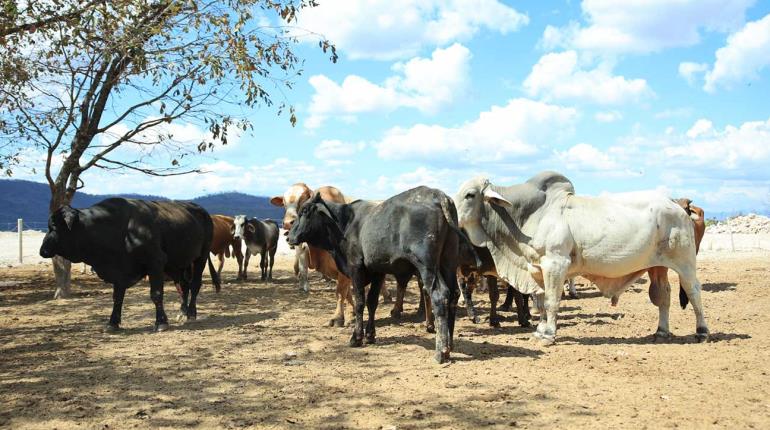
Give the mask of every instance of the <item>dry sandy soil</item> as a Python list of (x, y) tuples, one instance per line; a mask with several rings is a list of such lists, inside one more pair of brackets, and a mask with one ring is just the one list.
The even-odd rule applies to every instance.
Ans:
[[(298, 293), (287, 256), (278, 261), (275, 283), (234, 282), (234, 262), (227, 262), (222, 293), (216, 296), (207, 280), (199, 302), (199, 321), (173, 324), (169, 333), (150, 333), (155, 313), (144, 282), (129, 290), (124, 308), (122, 333), (113, 336), (102, 331), (111, 309), (111, 289), (90, 275), (74, 274), (78, 293), (71, 299), (51, 302), (52, 280), (48, 263), (0, 269), (0, 427), (27, 428), (318, 428), (536, 428), (617, 427), (648, 428), (770, 428), (770, 337), (768, 275), (770, 271), (770, 253), (758, 251), (749, 253), (705, 253), (699, 261), (699, 277), (704, 287), (704, 302), (712, 336), (709, 344), (694, 343), (695, 320), (691, 309), (672, 308), (672, 331), (678, 336), (668, 342), (654, 343), (651, 334), (657, 325), (657, 310), (647, 300), (647, 282), (634, 285), (615, 308), (592, 287), (579, 285), (580, 299), (563, 301), (557, 345), (545, 349), (530, 340), (530, 330), (518, 327), (510, 312), (499, 329), (468, 323), (462, 308), (456, 330), (456, 349), (449, 364), (437, 365), (432, 360), (434, 339), (416, 318), (416, 287), (410, 286), (404, 321), (396, 322), (389, 317), (390, 304), (378, 308), (378, 343), (355, 349), (347, 347), (350, 329), (324, 327), (333, 309), (333, 287), (314, 275), (311, 294)], [(176, 315), (176, 294), (173, 287), (166, 289), (168, 315)], [(481, 309), (486, 310), (484, 294), (476, 294)]]

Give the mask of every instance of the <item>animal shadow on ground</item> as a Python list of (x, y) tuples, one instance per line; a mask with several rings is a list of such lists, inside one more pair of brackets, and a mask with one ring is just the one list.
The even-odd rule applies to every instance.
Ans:
[[(543, 354), (543, 352), (535, 349), (529, 349), (511, 345), (504, 345), (487, 342), (481, 343), (477, 343), (460, 339), (455, 335), (453, 352), (470, 356), (468, 357), (459, 357), (456, 353), (451, 359), (457, 361), (483, 361), (505, 357), (526, 357), (537, 358)], [(382, 338), (378, 338), (376, 345), (389, 345), (394, 344), (415, 345), (430, 351), (435, 350), (435, 342), (433, 338), (429, 338), (409, 335), (411, 336), (391, 336)]]
[[(559, 336), (556, 343), (573, 343), (583, 345), (600, 345), (604, 344), (623, 345), (666, 344), (693, 344), (697, 343), (694, 333), (690, 334), (676, 335), (666, 340), (656, 340), (652, 334), (643, 336), (629, 337), (625, 338), (609, 336), (581, 336), (577, 337), (567, 336)], [(740, 333), (723, 333), (719, 332), (710, 334), (709, 342), (718, 342), (729, 341), (738, 339), (742, 340), (751, 339), (751, 335)]]
[(735, 291), (737, 284), (732, 282), (727, 283), (706, 283), (702, 284), (702, 290), (705, 291), (714, 292)]

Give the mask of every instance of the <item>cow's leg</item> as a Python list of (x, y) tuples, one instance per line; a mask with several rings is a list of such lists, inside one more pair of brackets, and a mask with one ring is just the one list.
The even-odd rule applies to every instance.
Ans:
[(556, 338), (557, 316), (563, 285), (566, 278), (567, 272), (570, 262), (569, 258), (564, 257), (558, 254), (552, 255), (547, 253), (541, 260), (541, 267), (543, 275), (545, 291), (544, 304), (546, 319), (545, 324), (539, 324), (535, 336), (541, 340), (541, 344), (545, 346), (553, 344)]
[(164, 273), (162, 269), (157, 271), (157, 269), (149, 274), (150, 282), (150, 293), (151, 299), (155, 306), (156, 314), (156, 319), (154, 329), (157, 332), (161, 332), (167, 330), (169, 327), (167, 317), (164, 309), (163, 302)]
[(475, 288), (475, 284), (476, 274), (472, 274), (466, 277), (461, 277), (460, 282), (460, 289), (464, 299), (465, 303), (466, 311), (468, 318), (471, 322), (475, 324), (479, 323), (480, 319), (476, 312), (473, 302), (472, 297), (473, 291)]
[(570, 277), (568, 280), (568, 298), (573, 299), (577, 299), (578, 297), (574, 281), (574, 278)]
[(193, 269), (192, 280), (190, 283), (190, 300), (187, 313), (187, 320), (189, 321), (197, 319), (197, 297), (202, 285), (202, 275), (207, 262), (206, 257), (202, 257), (194, 262)]
[(649, 296), (651, 301), (659, 310), (659, 321), (657, 329), (654, 335), (655, 340), (671, 338), (671, 333), (669, 329), (670, 293), (672, 293), (667, 274), (668, 268), (658, 266), (648, 269), (648, 275), (650, 279)]
[(401, 318), (403, 311), (403, 302), (405, 293), (409, 280), (412, 276), (397, 276), (396, 279), (397, 282), (396, 299), (390, 314), (392, 318), (397, 320)]
[(219, 263), (217, 270), (217, 275), (221, 280), (221, 274), (225, 261), (225, 256), (224, 252), (221, 253), (217, 255), (217, 256)]
[(696, 318), (696, 336), (699, 342), (707, 342), (709, 335), (709, 330), (706, 323), (704, 313), (701, 297), (701, 285), (695, 274), (694, 264), (692, 268), (682, 269), (678, 270), (680, 282), (680, 287), (684, 289), (693, 308)]
[(338, 272), (336, 284), (336, 309), (334, 314), (327, 324), (330, 326), (343, 327), (345, 323), (345, 301), (351, 294), (350, 290), (351, 288), (351, 283), (349, 279), (340, 273)]
[(242, 277), (243, 280), (247, 280), (247, 269), (251, 254), (250, 250), (247, 248), (245, 253), (244, 256), (243, 266)]
[(275, 255), (277, 251), (277, 247), (276, 247), (269, 251), (269, 268), (268, 279), (271, 283), (273, 279), (272, 275), (273, 267), (275, 259)]
[(484, 276), (487, 285), (488, 293), (490, 301), (490, 308), (489, 319), (488, 323), (490, 327), (500, 327), (500, 323), (499, 318), (497, 314), (497, 303), (499, 299), (499, 291), (498, 287), (497, 278), (493, 276)]
[(450, 353), (454, 348), (453, 343), (453, 339), (456, 317), (457, 306), (459, 299), (460, 293), (458, 285), (457, 272), (456, 267), (443, 266), (440, 272), (442, 281), (443, 279), (449, 292), (447, 313), (448, 335), (449, 336), (448, 345)]
[(261, 277), (261, 281), (265, 281), (267, 278), (267, 250), (263, 250), (260, 254), (260, 263)]
[(383, 300), (383, 304), (386, 304), (393, 303), (393, 298), (391, 293), (389, 289), (383, 284), (383, 285), (380, 292)]
[(296, 253), (297, 272), (299, 283), (300, 290), (305, 292), (309, 292), (308, 270), (308, 266), (309, 252), (306, 244), (302, 244), (299, 246), (295, 247)]
[[(511, 285), (508, 285), (506, 291), (506, 297), (504, 303), (498, 307), (498, 311), (509, 312), (513, 311), (513, 305), (516, 298), (515, 294), (518, 293)], [(516, 302), (516, 303), (518, 307), (518, 302)]]
[(516, 303), (516, 307), (517, 317), (518, 322), (521, 327), (531, 327), (530, 321), (531, 317), (529, 309), (529, 295), (525, 295), (514, 289), (509, 285), (508, 289), (512, 290), (512, 295)]
[(119, 284), (113, 284), (113, 310), (109, 322), (106, 327), (106, 332), (115, 332), (120, 330), (121, 317), (122, 313), (122, 307), (127, 286)]
[(375, 316), (380, 294), (384, 283), (385, 275), (383, 274), (377, 274), (379, 275), (373, 276), (367, 298), (367, 302), (368, 320), (366, 328), (366, 343), (371, 344), (375, 343), (376, 336), (375, 321)]
[(451, 293), (446, 283), (439, 274), (432, 271), (426, 268), (421, 268), (420, 275), (424, 284), (424, 289), (429, 299), (426, 300), (426, 314), (431, 307), (434, 323), (436, 336), (435, 351), (434, 359), (440, 364), (449, 359), (451, 344), (449, 332), (450, 328), (448, 323), (449, 307), (451, 299)]
[(355, 298), (354, 311), (355, 315), (354, 320), (353, 332), (349, 343), (351, 347), (359, 347), (363, 345), (363, 313), (365, 302), (365, 293), (366, 281), (362, 275), (354, 272), (352, 280), (352, 284)]
[(432, 300), (431, 291), (425, 287), (426, 283), (422, 281), (422, 276), (418, 280), (419, 288), (421, 292), (421, 301), (423, 306), (424, 318), (425, 316), (426, 331), (429, 333), (435, 333), (435, 329), (434, 316), (432, 306)]
[(232, 244), (233, 250), (233, 254), (237, 260), (238, 266), (238, 274), (237, 278), (238, 280), (242, 279), (243, 275), (243, 261), (244, 257), (241, 248), (241, 239), (235, 239)]

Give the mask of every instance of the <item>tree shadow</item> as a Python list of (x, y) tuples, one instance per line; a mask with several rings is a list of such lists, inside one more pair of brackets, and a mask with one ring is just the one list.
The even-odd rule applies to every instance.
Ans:
[[(578, 337), (566, 336), (559, 336), (556, 341), (582, 345), (603, 345), (607, 344), (614, 345), (624, 345), (685, 344), (697, 344), (698, 342), (694, 334), (675, 335), (668, 339), (657, 340), (652, 334), (649, 335), (623, 338), (611, 336), (582, 336)], [(750, 335), (741, 333), (711, 333), (709, 339), (709, 343), (714, 343), (735, 340), (744, 340), (753, 338)]]

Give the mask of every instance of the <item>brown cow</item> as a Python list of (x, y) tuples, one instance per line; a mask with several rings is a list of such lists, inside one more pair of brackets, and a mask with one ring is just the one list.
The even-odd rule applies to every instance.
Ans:
[[(330, 326), (345, 326), (345, 300), (353, 306), (351, 287), (351, 280), (338, 270), (333, 258), (327, 251), (303, 243), (295, 247), (296, 257), (294, 267), (295, 273), (298, 277), (300, 289), (305, 292), (309, 292), (308, 269), (314, 269), (329, 278), (336, 279), (337, 284), (336, 295), (336, 309), (329, 323)], [(288, 231), (297, 218), (299, 209), (313, 195), (313, 191), (304, 183), (297, 183), (288, 188), (283, 196), (272, 197), (270, 201), (273, 205), (285, 208), (285, 214), (283, 220), (283, 229)], [(341, 191), (331, 186), (323, 186), (314, 191), (320, 194), (322, 199), (329, 202), (346, 203), (345, 198)], [(382, 296), (386, 302), (391, 301), (390, 295), (386, 288), (382, 288)]]
[[(665, 301), (670, 300), (670, 286), (667, 275), (668, 269), (664, 267), (653, 267), (647, 270), (650, 281), (649, 298), (658, 307)], [(693, 221), (695, 237), (695, 242), (696, 254), (698, 253), (700, 244), (705, 233), (705, 215), (703, 209), (692, 204), (692, 200), (685, 198), (675, 200), (687, 213)], [(679, 298), (681, 307), (684, 309), (689, 301), (684, 290), (680, 288)], [(613, 298), (613, 304), (617, 303), (617, 299)]]
[(225, 215), (212, 215), (213, 227), (213, 234), (210, 251), (218, 257), (219, 263), (217, 274), (220, 275), (225, 261), (225, 257), (229, 258), (231, 255), (230, 247), (232, 247), (232, 254), (237, 260), (239, 268), (239, 279), (242, 269), (243, 255), (241, 249), (241, 240), (234, 238), (233, 233), (234, 225), (233, 218)]

